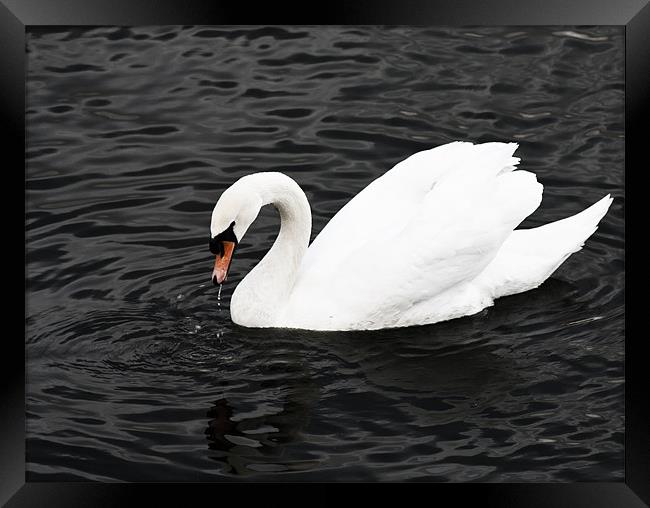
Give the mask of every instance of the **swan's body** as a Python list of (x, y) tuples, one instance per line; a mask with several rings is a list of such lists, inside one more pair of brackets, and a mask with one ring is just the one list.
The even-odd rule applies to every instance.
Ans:
[(216, 238), (230, 226), (237, 244), (264, 204), (274, 204), (281, 214), (281, 230), (272, 248), (235, 289), (230, 303), (233, 322), (247, 327), (281, 327), (317, 330), (366, 330), (428, 324), (473, 314), (493, 304), (496, 298), (533, 289), (549, 277), (569, 255), (579, 250), (607, 211), (612, 200), (608, 196), (573, 217), (528, 230), (513, 230), (541, 203), (542, 187), (532, 173), (514, 169), (520, 160), (512, 156), (517, 144), (456, 142), (414, 154), (368, 185), (334, 216), (309, 247), (311, 216), (307, 198), (295, 181), (280, 173), (257, 173), (242, 178), (223, 193), (212, 214), (211, 235)]

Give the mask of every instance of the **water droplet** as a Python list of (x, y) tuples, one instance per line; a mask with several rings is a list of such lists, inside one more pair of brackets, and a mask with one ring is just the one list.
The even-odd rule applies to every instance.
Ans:
[(177, 300), (179, 300), (183, 299), (183, 295), (182, 294), (178, 294), (177, 296)]
[(221, 307), (221, 296), (222, 284), (219, 284), (219, 288), (217, 298), (218, 296), (218, 306)]

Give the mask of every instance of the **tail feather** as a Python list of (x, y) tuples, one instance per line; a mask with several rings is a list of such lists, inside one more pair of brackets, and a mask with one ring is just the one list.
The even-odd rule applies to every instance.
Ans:
[(570, 255), (580, 250), (588, 238), (596, 231), (598, 224), (610, 207), (612, 199), (609, 194), (592, 206), (573, 216), (531, 229), (514, 231), (504, 243), (494, 259), (475, 281), (490, 291), (494, 298), (514, 294), (536, 288), (550, 276)]

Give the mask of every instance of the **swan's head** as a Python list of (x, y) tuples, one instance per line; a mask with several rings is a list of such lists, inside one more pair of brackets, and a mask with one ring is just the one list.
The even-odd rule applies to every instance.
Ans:
[(223, 192), (213, 210), (211, 220), (209, 249), (216, 257), (212, 277), (213, 284), (221, 284), (226, 280), (235, 249), (252, 223), (256, 218), (262, 205), (260, 196), (246, 183), (246, 179), (242, 178)]

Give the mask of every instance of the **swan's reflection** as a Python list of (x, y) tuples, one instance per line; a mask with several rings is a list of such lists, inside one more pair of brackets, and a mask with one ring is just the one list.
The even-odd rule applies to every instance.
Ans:
[(236, 427), (236, 423), (231, 420), (233, 413), (233, 409), (228, 403), (227, 399), (221, 399), (216, 401), (214, 406), (207, 412), (207, 417), (213, 418), (208, 422), (208, 426), (205, 432), (208, 437), (209, 445), (210, 449), (227, 451), (235, 445), (226, 436), (242, 434)]
[(304, 454), (293, 452), (287, 458), (284, 446), (301, 441), (300, 432), (307, 427), (311, 413), (311, 404), (319, 401), (317, 392), (310, 393), (317, 387), (303, 385), (283, 402), (281, 410), (273, 414), (264, 414), (257, 416), (241, 416), (236, 409), (236, 404), (224, 398), (216, 401), (206, 414), (210, 419), (205, 432), (211, 453), (210, 457), (224, 464), (226, 473), (241, 475), (253, 473), (309, 470), (317, 467), (320, 461), (309, 453)]
[[(246, 335), (246, 340), (264, 342), (267, 351), (284, 350), (283, 361), (272, 368), (272, 360), (267, 367), (266, 378), (258, 383), (260, 389), (275, 389), (281, 396), (274, 401), (274, 407), (250, 411), (250, 395), (246, 395), (247, 402), (229, 395), (216, 401), (206, 414), (210, 418), (206, 432), (212, 459), (225, 463), (227, 472), (237, 474), (310, 470), (324, 467), (329, 460), (325, 441), (333, 443), (347, 431), (344, 421), (352, 419), (359, 428), (371, 428), (381, 421), (383, 435), (410, 439), (409, 433), (433, 432), (447, 424), (453, 434), (455, 422), (464, 422), (469, 416), (477, 418), (481, 411), (503, 406), (510, 390), (526, 381), (530, 365), (526, 355), (508, 354), (522, 345), (531, 316), (552, 305), (559, 316), (574, 288), (569, 284), (552, 279), (537, 291), (500, 300), (499, 305), (479, 315), (429, 326), (371, 332), (326, 333), (280, 330), (232, 330)], [(355, 401), (376, 402), (374, 407), (357, 406)]]

